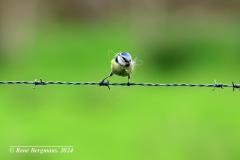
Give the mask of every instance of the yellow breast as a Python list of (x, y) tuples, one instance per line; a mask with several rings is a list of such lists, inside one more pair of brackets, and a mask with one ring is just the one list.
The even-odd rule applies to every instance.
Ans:
[(119, 64), (115, 62), (115, 60), (114, 58), (111, 62), (112, 73), (120, 76), (127, 76), (131, 74), (132, 72), (133, 66), (131, 65), (127, 66), (129, 67), (119, 65)]

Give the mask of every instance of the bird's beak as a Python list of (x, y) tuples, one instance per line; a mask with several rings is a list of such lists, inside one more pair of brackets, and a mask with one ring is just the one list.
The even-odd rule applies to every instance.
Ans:
[(127, 67), (130, 66), (130, 61), (127, 61), (126, 64)]

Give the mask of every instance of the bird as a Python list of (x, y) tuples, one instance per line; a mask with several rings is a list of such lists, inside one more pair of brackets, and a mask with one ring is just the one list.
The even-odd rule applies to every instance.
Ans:
[(100, 84), (104, 84), (105, 80), (106, 80), (114, 75), (116, 75), (124, 77), (128, 77), (128, 81), (127, 83), (130, 87), (130, 83), (131, 75), (133, 71), (135, 66), (135, 62), (132, 58), (131, 54), (128, 52), (118, 52), (111, 61), (111, 70), (110, 74), (101, 81)]

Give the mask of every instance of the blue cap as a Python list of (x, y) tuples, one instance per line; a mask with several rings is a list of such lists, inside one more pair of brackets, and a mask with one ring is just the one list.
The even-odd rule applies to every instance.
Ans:
[(131, 57), (131, 55), (127, 52), (121, 52), (120, 54), (123, 56), (127, 57)]

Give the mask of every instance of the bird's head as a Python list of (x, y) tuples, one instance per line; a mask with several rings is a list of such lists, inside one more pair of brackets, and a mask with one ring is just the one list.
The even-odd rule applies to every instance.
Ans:
[(115, 58), (115, 61), (119, 64), (123, 66), (130, 66), (132, 63), (132, 59), (131, 55), (127, 52), (121, 52), (117, 54)]

